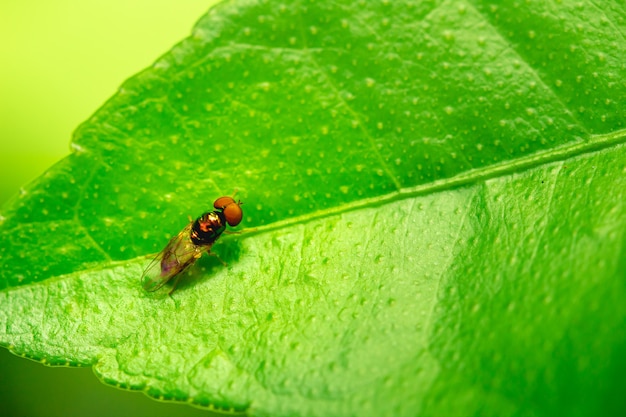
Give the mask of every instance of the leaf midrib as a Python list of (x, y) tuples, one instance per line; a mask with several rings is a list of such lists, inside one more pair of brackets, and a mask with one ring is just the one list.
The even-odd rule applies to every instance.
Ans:
[(267, 232), (323, 218), (328, 216), (341, 214), (365, 208), (375, 207), (397, 201), (449, 190), (524, 171), (552, 162), (561, 161), (577, 156), (597, 151), (621, 144), (626, 143), (626, 128), (606, 134), (592, 135), (588, 141), (581, 141), (560, 146), (521, 157), (470, 170), (448, 178), (433, 181), (429, 183), (400, 189), (399, 191), (378, 196), (364, 199), (303, 215), (242, 231), (242, 234), (249, 236)]
[[(239, 239), (294, 226), (312, 221), (361, 209), (375, 207), (402, 200), (453, 189), (527, 170), (547, 163), (559, 161), (626, 143), (626, 128), (606, 134), (592, 135), (588, 141), (572, 143), (511, 160), (467, 171), (451, 177), (412, 187), (404, 188), (392, 193), (364, 199), (303, 215), (294, 217), (266, 225), (239, 231), (236, 237)], [(15, 287), (7, 287), (0, 291), (1, 293), (54, 281), (72, 278), (88, 271), (106, 270), (137, 261), (147, 259), (146, 254), (120, 261), (106, 260), (104, 268), (90, 268), (48, 278), (43, 281), (38, 281)], [(228, 241), (229, 235), (222, 238)]]

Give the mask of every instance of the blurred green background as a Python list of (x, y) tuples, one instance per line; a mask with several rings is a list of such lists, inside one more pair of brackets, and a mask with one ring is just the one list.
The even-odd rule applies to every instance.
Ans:
[[(38, 1), (32, 2), (4, 1), (0, 3), (1, 64), (0, 70), (0, 207), (24, 186), (70, 152), (69, 144), (73, 130), (114, 94), (123, 81), (149, 65), (174, 45), (190, 34), (193, 25), (216, 0), (147, 0), (95, 2), (64, 0), (53, 2)], [(182, 405), (156, 402), (139, 393), (132, 393), (105, 386), (98, 381), (90, 369), (51, 368), (13, 355), (0, 347), (0, 416), (208, 416), (205, 411)]]

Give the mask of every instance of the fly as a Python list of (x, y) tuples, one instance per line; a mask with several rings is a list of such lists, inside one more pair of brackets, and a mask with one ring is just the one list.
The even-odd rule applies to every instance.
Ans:
[(184, 271), (198, 260), (204, 251), (210, 254), (210, 250), (212, 246), (225, 230), (227, 225), (232, 227), (236, 226), (241, 222), (243, 214), (241, 207), (241, 201), (236, 202), (232, 197), (224, 196), (216, 199), (213, 205), (215, 210), (203, 214), (194, 221), (190, 222), (182, 231), (172, 238), (165, 247), (146, 268), (141, 279), (143, 288), (147, 291), (152, 292), (156, 291), (176, 276), (172, 289), (169, 294), (173, 293)]

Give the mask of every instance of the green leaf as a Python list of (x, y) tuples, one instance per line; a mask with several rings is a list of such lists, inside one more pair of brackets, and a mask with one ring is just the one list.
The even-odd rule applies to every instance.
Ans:
[[(16, 353), (56, 365), (91, 365), (104, 382), (160, 398), (261, 416), (328, 415), (613, 415), (625, 412), (622, 376), (626, 369), (626, 161), (624, 5), (618, 4), (527, 2), (317, 2), (291, 3), (240, 1), (214, 7), (196, 26), (193, 35), (134, 78), (75, 133), (74, 153), (3, 208), (0, 229), (0, 343)], [(139, 279), (150, 258), (193, 217), (210, 208), (213, 200), (236, 190), (245, 205), (241, 233), (222, 237), (213, 249), (229, 266), (207, 256), (199, 260), (172, 295), (143, 292)]]

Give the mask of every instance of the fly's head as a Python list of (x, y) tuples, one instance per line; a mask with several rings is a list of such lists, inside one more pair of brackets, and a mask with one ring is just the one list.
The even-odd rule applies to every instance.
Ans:
[(219, 211), (223, 214), (226, 221), (231, 227), (237, 226), (242, 220), (243, 214), (241, 207), (243, 203), (240, 201), (235, 202), (235, 201), (232, 197), (224, 196), (215, 200), (214, 204), (214, 208)]

